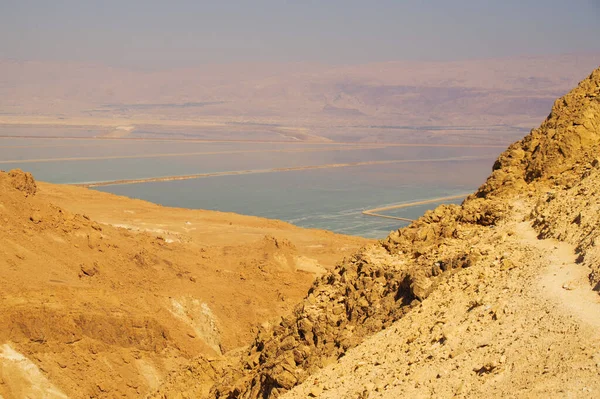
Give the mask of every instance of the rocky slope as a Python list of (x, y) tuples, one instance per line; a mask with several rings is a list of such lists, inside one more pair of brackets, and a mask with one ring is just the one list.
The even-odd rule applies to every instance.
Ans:
[[(440, 206), (405, 228), (347, 259), (314, 283), (305, 299), (277, 324), (260, 329), (253, 344), (233, 361), (211, 362), (199, 359), (183, 372), (174, 373), (154, 396), (167, 398), (176, 393), (184, 397), (275, 398), (302, 384), (290, 397), (322, 396), (327, 397), (395, 397), (408, 394), (414, 397), (466, 395), (471, 396), (541, 395), (582, 396), (600, 388), (597, 382), (600, 305), (588, 282), (598, 285), (598, 208), (600, 125), (600, 68), (555, 104), (545, 122), (499, 157), (487, 182), (460, 206)], [(360, 345), (366, 338), (382, 330), (386, 330)], [(514, 383), (518, 390), (512, 391), (507, 387)], [(552, 237), (565, 242), (542, 240)]]
[(0, 172), (0, 398), (86, 398), (139, 397), (157, 388), (170, 372), (200, 355), (213, 357), (250, 342), (257, 325), (289, 311), (304, 294), (317, 274), (332, 266), (332, 259), (351, 253), (370, 241), (316, 230), (301, 229), (282, 222), (215, 212), (174, 209), (79, 188), (36, 183), (30, 174), (19, 171)]
[(389, 328), (369, 338), (359, 346), (347, 352), (343, 358), (312, 375), (302, 384), (286, 394), (284, 398), (365, 398), (430, 397), (441, 398), (464, 397), (474, 398), (505, 397), (531, 398), (550, 397), (588, 398), (596, 396), (600, 389), (598, 377), (600, 370), (600, 301), (596, 292), (591, 291), (588, 281), (589, 269), (577, 263), (573, 246), (551, 239), (539, 240), (530, 222), (520, 216), (481, 236), (476, 245), (484, 250), (482, 256), (476, 264), (456, 272), (443, 282), (420, 304)]

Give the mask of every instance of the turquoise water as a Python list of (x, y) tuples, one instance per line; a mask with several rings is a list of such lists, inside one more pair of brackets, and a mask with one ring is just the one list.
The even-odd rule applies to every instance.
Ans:
[[(362, 162), (399, 160), (410, 162), (279, 172), (211, 177), (188, 180), (98, 187), (97, 190), (143, 199), (169, 206), (217, 210), (280, 219), (304, 227), (326, 229), (341, 233), (382, 239), (391, 231), (403, 226), (404, 222), (362, 215), (363, 210), (377, 207), (459, 194), (474, 191), (490, 173), (492, 165), (501, 148), (410, 147), (354, 148), (337, 144), (259, 143), (225, 143), (146, 141), (19, 139), (0, 138), (0, 169), (9, 170), (17, 167), (33, 173), (36, 179), (57, 183), (77, 183), (231, 171), (297, 167)], [(385, 214), (415, 219), (428, 209), (434, 208), (438, 204), (428, 204), (415, 207), (386, 211)], [(111, 159), (80, 159), (91, 157), (111, 157)], [(310, 150), (301, 153), (298, 149)]]
[[(380, 165), (321, 170), (298, 171), (253, 175), (212, 177), (199, 179), (99, 187), (98, 190), (147, 200), (167, 206), (218, 210), (285, 220), (302, 227), (326, 229), (345, 234), (357, 235), (372, 238), (384, 238), (389, 232), (407, 224), (403, 222), (363, 215), (362, 210), (393, 204), (460, 194), (475, 190), (488, 173), (490, 162), (481, 161), (439, 162), (436, 167), (427, 167), (419, 177), (419, 169), (413, 165)], [(402, 216), (414, 219), (438, 204), (402, 209)]]
[(497, 148), (470, 149), (435, 147), (393, 147), (366, 149), (340, 145), (296, 144), (291, 143), (283, 144), (258, 143), (254, 144), (235, 143), (167, 142), (144, 142), (93, 140), (37, 140), (32, 144), (31, 140), (19, 139), (2, 139), (0, 143), (0, 170), (19, 168), (29, 171), (39, 180), (61, 183), (83, 183), (221, 172), (270, 169), (275, 168), (294, 168), (319, 165), (394, 160), (417, 161), (467, 157), (481, 157), (486, 160), (496, 158)]

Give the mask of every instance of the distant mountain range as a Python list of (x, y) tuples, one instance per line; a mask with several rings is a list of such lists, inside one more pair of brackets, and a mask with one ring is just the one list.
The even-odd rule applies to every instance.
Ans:
[(70, 63), (0, 61), (0, 124), (34, 124), (107, 126), (132, 125), (134, 135), (147, 125), (165, 136), (184, 129), (186, 134), (202, 131), (205, 137), (242, 134), (262, 134), (276, 139), (362, 141), (513, 141), (543, 118), (555, 99), (564, 94), (590, 70), (600, 65), (600, 54), (587, 54), (444, 62), (394, 62), (346, 66), (314, 64), (258, 64), (206, 65), (195, 68), (163, 70), (136, 70)]

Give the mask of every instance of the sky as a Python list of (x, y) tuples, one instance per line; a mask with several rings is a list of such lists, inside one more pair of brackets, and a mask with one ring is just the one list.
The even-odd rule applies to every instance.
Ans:
[(84, 62), (124, 67), (186, 67), (204, 64), (250, 62), (315, 62), (333, 64), (355, 64), (401, 60), (450, 60), (572, 53), (600, 53), (600, 0), (404, 0), (314, 0), (255, 0), (251, 1), (155, 0), (0, 0), (0, 59)]

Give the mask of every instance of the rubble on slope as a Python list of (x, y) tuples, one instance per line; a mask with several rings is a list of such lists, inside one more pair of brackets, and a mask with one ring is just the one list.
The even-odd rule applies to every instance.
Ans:
[[(539, 195), (551, 186), (556, 190), (573, 190), (597, 154), (600, 145), (599, 118), (600, 68), (570, 93), (557, 101), (546, 121), (522, 140), (510, 146), (497, 160), (486, 183), (460, 206), (444, 205), (427, 213), (409, 226), (391, 234), (388, 238), (348, 259), (314, 283), (305, 300), (296, 307), (294, 312), (275, 325), (261, 330), (252, 345), (215, 377), (217, 382), (208, 397), (256, 399), (279, 396), (307, 379), (310, 374), (344, 356), (348, 350), (360, 344), (364, 339), (398, 320), (434, 292), (437, 286), (461, 269), (476, 265), (493, 251), (493, 243), (481, 244), (480, 238), (498, 231), (510, 235), (504, 225), (529, 206)], [(160, 397), (177, 390), (192, 389), (194, 374), (172, 386), (163, 386), (155, 396)], [(556, 209), (546, 211), (538, 207), (538, 227), (542, 229), (548, 214), (562, 214)], [(509, 270), (515, 266), (509, 258), (502, 258), (503, 267)], [(516, 199), (524, 200), (528, 205), (522, 207)], [(505, 239), (501, 234), (496, 240)]]
[[(71, 398), (88, 397), (101, 398), (124, 397), (137, 398), (155, 390), (170, 377), (170, 372), (185, 366), (194, 358), (219, 359), (221, 353), (248, 343), (252, 339), (254, 326), (289, 311), (304, 294), (314, 279), (312, 272), (296, 268), (298, 259), (320, 262), (335, 254), (347, 254), (371, 241), (315, 230), (306, 230), (280, 222), (217, 212), (167, 208), (144, 202), (79, 188), (37, 183), (29, 173), (15, 170), (0, 175), (0, 398), (38, 397), (49, 385)], [(144, 222), (141, 228), (122, 223), (117, 211), (111, 222), (99, 222), (81, 211), (91, 205), (91, 214), (101, 214), (106, 208), (126, 210)], [(178, 219), (183, 228), (170, 239), (165, 238), (165, 230), (156, 228), (163, 220)], [(194, 234), (203, 229), (221, 234), (218, 239)], [(193, 224), (193, 233), (185, 232)], [(316, 251), (306, 250), (312, 246), (318, 247)]]

